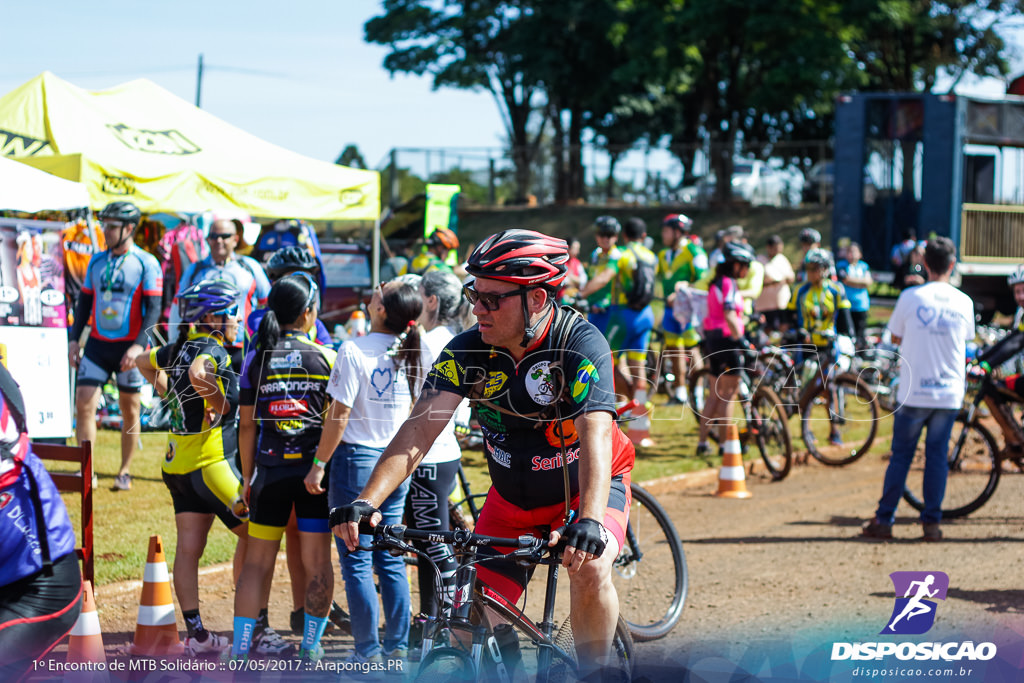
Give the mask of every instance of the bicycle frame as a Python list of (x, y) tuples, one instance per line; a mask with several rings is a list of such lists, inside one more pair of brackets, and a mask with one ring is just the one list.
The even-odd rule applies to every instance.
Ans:
[(992, 384), (991, 375), (985, 375), (977, 394), (968, 409), (967, 419), (968, 423), (975, 421), (979, 405), (983, 402), (1000, 428), (1004, 442), (998, 456), (1002, 459), (1012, 452), (1019, 454), (1024, 453), (1024, 430), (1014, 418), (1009, 408), (1009, 401), (1001, 397), (996, 393)]

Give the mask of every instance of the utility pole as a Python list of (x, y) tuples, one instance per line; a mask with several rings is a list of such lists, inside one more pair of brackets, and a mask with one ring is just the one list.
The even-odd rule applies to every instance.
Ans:
[(203, 55), (201, 52), (198, 57), (197, 80), (196, 86), (195, 105), (197, 108), (201, 108), (201, 95), (203, 72)]

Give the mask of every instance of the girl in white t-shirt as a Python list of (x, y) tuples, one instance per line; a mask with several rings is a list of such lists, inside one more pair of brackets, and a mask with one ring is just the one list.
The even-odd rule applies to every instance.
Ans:
[[(430, 359), (422, 348), (417, 321), (424, 307), (417, 286), (397, 279), (379, 286), (368, 307), (370, 334), (342, 343), (326, 390), (332, 399), (314, 464), (306, 481), (313, 491), (320, 489), (325, 466), (330, 462), (328, 495), (330, 508), (346, 504), (357, 498), (381, 454), (409, 414)], [(410, 620), (410, 592), (403, 559), (384, 551), (350, 553), (343, 542), (336, 538), (348, 602), (355, 648), (351, 662), (377, 661), (383, 655), (401, 656), (407, 649)], [(385, 524), (400, 523), (409, 486), (408, 479), (379, 507)], [(379, 610), (373, 572), (378, 576), (386, 623), (383, 644), (378, 637)], [(361, 545), (368, 546), (371, 540), (368, 536)]]

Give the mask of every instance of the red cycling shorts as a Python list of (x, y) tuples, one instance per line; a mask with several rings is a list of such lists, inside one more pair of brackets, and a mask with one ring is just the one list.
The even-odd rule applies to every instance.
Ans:
[[(528, 534), (541, 537), (539, 528), (557, 529), (563, 525), (565, 506), (561, 503), (525, 510), (508, 502), (491, 487), (474, 529), (475, 533), (500, 538), (516, 538), (521, 535)], [(488, 560), (478, 564), (478, 579), (512, 603), (518, 600), (529, 581), (533, 568), (524, 568), (513, 562), (500, 560)], [(607, 507), (602, 523), (616, 540), (619, 548), (623, 547), (631, 502), (630, 479), (629, 471), (612, 478)], [(571, 502), (572, 509), (578, 510), (579, 500), (578, 494)], [(493, 548), (500, 553), (512, 552), (513, 548)], [(484, 548), (480, 555), (487, 555)]]

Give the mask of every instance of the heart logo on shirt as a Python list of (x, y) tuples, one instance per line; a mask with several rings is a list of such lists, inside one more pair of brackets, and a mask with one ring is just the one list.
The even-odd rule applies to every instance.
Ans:
[(392, 382), (392, 372), (391, 368), (382, 369), (378, 368), (371, 373), (371, 379), (370, 383), (372, 387), (377, 393), (378, 398), (382, 396), (385, 391), (389, 388)]
[(937, 317), (937, 312), (934, 308), (926, 306), (919, 306), (916, 311), (917, 318), (926, 326)]

